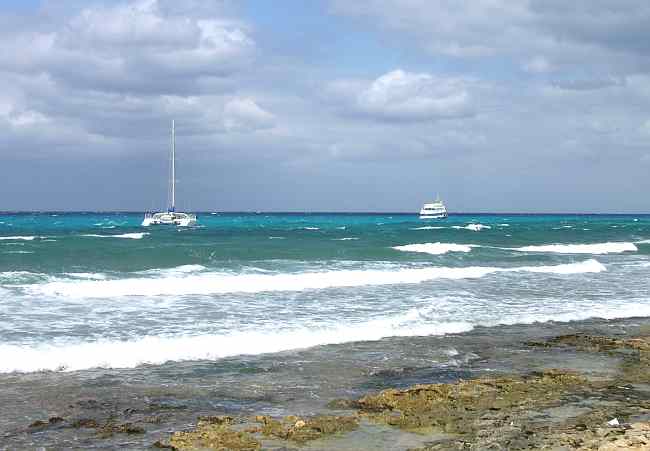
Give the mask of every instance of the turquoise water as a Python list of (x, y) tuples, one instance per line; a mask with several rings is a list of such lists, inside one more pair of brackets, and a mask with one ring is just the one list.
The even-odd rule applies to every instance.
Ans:
[(276, 352), (328, 344), (379, 340), (385, 337), (436, 335), (464, 332), (478, 326), (650, 315), (650, 216), (454, 215), (447, 219), (423, 221), (413, 214), (200, 214), (197, 228), (141, 227), (142, 214), (0, 214), (0, 371), (81, 370), (98, 367), (129, 368), (148, 363), (159, 365), (169, 361), (218, 360), (225, 357)]

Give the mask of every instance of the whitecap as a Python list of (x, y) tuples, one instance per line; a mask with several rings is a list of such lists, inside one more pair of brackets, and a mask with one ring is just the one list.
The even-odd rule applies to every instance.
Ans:
[(359, 238), (357, 237), (346, 237), (342, 238), (336, 238), (332, 240), (339, 241), (344, 241), (359, 240)]
[(322, 345), (374, 340), (395, 336), (416, 336), (439, 335), (464, 332), (473, 329), (470, 324), (462, 322), (435, 324), (412, 323), (404, 320), (404, 315), (395, 315), (356, 323), (349, 323), (341, 325), (327, 325), (320, 327), (305, 327), (286, 330), (253, 330), (239, 331), (221, 335), (179, 336), (149, 336), (130, 341), (108, 340), (85, 342), (73, 342), (57, 344), (42, 344), (33, 346), (0, 344), (0, 373), (51, 370), (73, 371), (94, 368), (131, 368), (144, 364), (161, 364), (169, 361), (212, 360), (238, 355), (254, 355), (299, 349)]
[(478, 223), (471, 223), (464, 226), (452, 226), (452, 228), (457, 229), (464, 229), (477, 232), (486, 229), (491, 229), (491, 226), (485, 225)]
[(619, 253), (638, 250), (634, 243), (626, 242), (608, 242), (606, 243), (580, 244), (561, 244), (535, 245), (513, 248), (512, 250), (524, 252), (538, 252), (549, 253), (572, 254), (600, 254)]
[(437, 242), (435, 243), (431, 243), (413, 244), (393, 247), (393, 249), (401, 251), (409, 252), (428, 253), (426, 254), (439, 255), (451, 252), (470, 252), (472, 245), (468, 245), (452, 243), (443, 243)]
[(113, 235), (88, 234), (80, 235), (85, 237), (106, 238), (114, 238), (137, 239), (141, 239), (146, 236), (150, 234), (146, 232), (139, 232), (137, 233), (128, 233)]
[(16, 240), (31, 241), (38, 237), (34, 236), (0, 236), (0, 240)]
[(294, 273), (258, 274), (237, 274), (205, 271), (197, 274), (185, 274), (161, 273), (161, 277), (135, 277), (122, 279), (101, 281), (57, 281), (25, 286), (27, 290), (37, 295), (55, 295), (83, 298), (98, 298), (127, 296), (202, 295), (232, 293), (248, 293), (314, 290), (331, 288), (404, 284), (415, 284), (437, 279), (464, 279), (479, 278), (496, 273), (520, 272), (570, 274), (588, 273), (605, 271), (606, 267), (594, 259), (583, 262), (550, 266), (534, 266), (505, 268), (476, 266), (468, 267), (446, 267), (402, 268), (395, 270), (344, 270)]
[(448, 227), (440, 226), (424, 226), (420, 227), (412, 228), (409, 230), (433, 230), (444, 229)]

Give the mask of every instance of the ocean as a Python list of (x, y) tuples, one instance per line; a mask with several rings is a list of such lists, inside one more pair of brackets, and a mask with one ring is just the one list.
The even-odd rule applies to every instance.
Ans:
[[(379, 389), (504, 374), (524, 374), (549, 368), (566, 367), (599, 377), (615, 371), (608, 362), (568, 350), (530, 347), (527, 343), (571, 332), (616, 336), (650, 331), (650, 215), (562, 215), (458, 214), (443, 220), (422, 221), (414, 214), (200, 214), (197, 228), (141, 227), (142, 214), (106, 213), (20, 213), (0, 216), (0, 449), (149, 449), (157, 440), (168, 440), (171, 432), (193, 428), (199, 415), (270, 416), (332, 414), (327, 404), (336, 398), (354, 399)], [(362, 422), (359, 430), (333, 445), (326, 442), (308, 449), (405, 449), (424, 445), (429, 437)], [(106, 433), (106, 427), (117, 422), (138, 425), (137, 433)]]
[(650, 215), (553, 215), (469, 214), (453, 215), (445, 220), (421, 220), (414, 214), (200, 214), (197, 228), (141, 227), (142, 214), (106, 213), (26, 213), (0, 215), (0, 373), (27, 373), (46, 370), (63, 372), (163, 366), (185, 361), (188, 365), (313, 348), (377, 341), (391, 337), (419, 337), (466, 333), (478, 327), (650, 316)]

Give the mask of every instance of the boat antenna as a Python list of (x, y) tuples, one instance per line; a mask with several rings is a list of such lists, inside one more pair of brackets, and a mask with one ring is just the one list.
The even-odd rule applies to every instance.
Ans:
[(171, 141), (172, 158), (171, 189), (171, 207), (170, 211), (173, 212), (175, 211), (175, 152), (175, 122), (176, 121), (172, 120)]

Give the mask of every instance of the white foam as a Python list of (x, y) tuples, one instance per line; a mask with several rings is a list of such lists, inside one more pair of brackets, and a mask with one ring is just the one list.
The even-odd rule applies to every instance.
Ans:
[(128, 233), (112, 235), (89, 234), (83, 234), (82, 236), (86, 237), (107, 238), (114, 238), (137, 239), (141, 239), (145, 236), (150, 234), (146, 232), (139, 232), (137, 233)]
[(582, 244), (561, 244), (539, 245), (527, 246), (511, 249), (523, 252), (541, 252), (567, 254), (600, 254), (619, 253), (638, 250), (634, 243), (624, 242), (608, 242), (606, 243)]
[[(40, 344), (36, 345), (0, 345), (0, 373), (15, 372), (29, 372), (43, 370), (80, 370), (99, 367), (130, 368), (143, 364), (160, 364), (171, 361), (204, 360), (216, 360), (224, 357), (270, 353), (341, 343), (379, 340), (387, 337), (440, 335), (466, 332), (477, 326), (493, 326), (507, 324), (528, 324), (552, 321), (561, 322), (577, 321), (593, 318), (609, 319), (650, 316), (650, 305), (641, 300), (606, 305), (591, 303), (573, 306), (572, 310), (523, 311), (515, 310), (498, 315), (489, 315), (468, 321), (449, 320), (445, 322), (440, 321), (440, 309), (438, 305), (412, 309), (404, 313), (369, 319), (363, 322), (331, 323), (319, 325), (306, 325), (284, 329), (259, 328), (234, 331), (229, 333), (194, 336), (149, 336), (127, 341), (112, 340)], [(446, 352), (450, 357), (457, 353), (452, 349)]]
[(187, 336), (167, 337), (150, 336), (131, 341), (101, 341), (51, 345), (26, 346), (14, 345), (0, 345), (0, 373), (15, 372), (30, 372), (42, 370), (63, 370), (70, 371), (101, 367), (130, 368), (143, 364), (160, 364), (170, 361), (201, 360), (214, 360), (228, 356), (263, 354), (311, 347), (321, 345), (361, 341), (371, 341), (393, 336), (416, 336), (439, 335), (464, 332), (472, 329), (471, 324), (460, 322), (440, 324), (405, 321), (406, 314), (375, 319), (360, 323), (351, 323), (338, 326), (308, 327), (278, 331), (274, 330), (249, 330), (220, 335)]
[(440, 226), (424, 226), (420, 227), (412, 228), (409, 230), (435, 230), (444, 229), (448, 227)]
[(439, 255), (451, 252), (470, 252), (472, 246), (468, 245), (451, 243), (443, 243), (437, 242), (435, 243), (431, 243), (413, 244), (393, 247), (393, 249), (401, 251), (409, 252), (428, 253), (426, 254)]
[(84, 279), (100, 280), (104, 280), (106, 279), (106, 275), (101, 273), (94, 273), (76, 272), (73, 272), (69, 273), (63, 273), (63, 275), (75, 278)]
[(287, 238), (284, 237), (274, 236), (270, 236), (267, 238), (272, 239), (280, 239), (282, 240)]
[(18, 240), (31, 241), (38, 237), (34, 236), (0, 236), (0, 240)]
[(41, 284), (27, 285), (25, 289), (38, 295), (55, 295), (83, 298), (100, 298), (124, 296), (193, 295), (204, 295), (242, 292), (247, 293), (314, 290), (341, 287), (373, 286), (399, 284), (415, 284), (437, 279), (456, 279), (479, 278), (493, 273), (504, 272), (522, 272), (568, 274), (575, 274), (606, 271), (605, 267), (594, 259), (583, 262), (550, 266), (537, 266), (506, 268), (486, 267), (445, 267), (403, 268), (395, 270), (345, 270), (318, 272), (269, 274), (234, 274), (211, 272), (205, 272), (197, 274), (167, 274), (163, 277), (141, 277), (101, 281), (54, 281)]
[(339, 241), (344, 241), (359, 240), (359, 238), (357, 237), (346, 237), (342, 238), (337, 238), (332, 240)]
[(650, 239), (646, 239), (648, 240), (644, 240), (635, 242), (637, 244), (650, 244)]
[(320, 228), (318, 227), (303, 227), (304, 230), (310, 230), (314, 231), (316, 230), (320, 230)]
[(203, 271), (207, 269), (205, 266), (197, 264), (190, 264), (186, 265), (181, 265), (176, 267), (159, 269), (159, 268), (142, 271), (139, 272), (139, 274), (149, 274), (167, 277), (172, 276), (196, 273)]
[(478, 223), (471, 223), (464, 226), (452, 226), (452, 228), (457, 229), (464, 229), (477, 232), (486, 229), (491, 229), (491, 226), (485, 225)]

